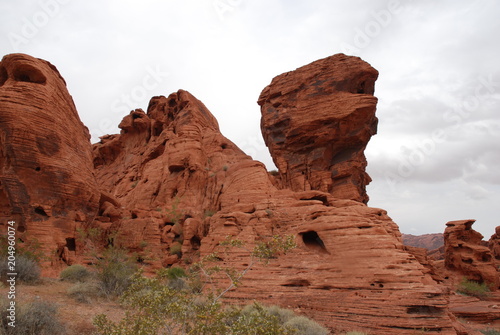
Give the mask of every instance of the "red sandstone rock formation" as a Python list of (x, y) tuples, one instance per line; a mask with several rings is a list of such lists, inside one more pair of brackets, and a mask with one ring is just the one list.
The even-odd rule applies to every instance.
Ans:
[(67, 91), (65, 81), (53, 65), (43, 60), (20, 54), (13, 54), (4, 57), (0, 63), (0, 137), (1, 141), (0, 162), (0, 221), (3, 226), (7, 220), (16, 220), (19, 239), (37, 239), (52, 255), (56, 247), (62, 255), (65, 248), (67, 257), (71, 256), (75, 245), (75, 231), (77, 227), (86, 225), (93, 221), (95, 213), (99, 205), (100, 194), (93, 173), (92, 156), (88, 130), (81, 122), (72, 99)]
[(444, 234), (445, 244), (445, 265), (447, 269), (457, 272), (471, 280), (488, 283), (494, 289), (498, 288), (500, 283), (499, 274), (494, 262), (494, 258), (490, 249), (482, 243), (483, 236), (471, 228), (475, 220), (461, 220), (459, 221), (451, 221), (446, 224), (447, 227)]
[(489, 241), (489, 247), (494, 257), (498, 269), (500, 269), (500, 226), (497, 226), (495, 230), (495, 234), (492, 235)]
[[(372, 96), (376, 71), (357, 58), (337, 55), (281, 76), (271, 86), (265, 90), (260, 100), (263, 107), (279, 109), (271, 112), (280, 118), (291, 110), (306, 110), (313, 121), (309, 122), (303, 114), (279, 125), (264, 116), (263, 130), (283, 179), (278, 190), (262, 163), (253, 160), (220, 133), (216, 120), (203, 104), (186, 91), (152, 99), (146, 113), (136, 109), (122, 120), (120, 134), (105, 136), (93, 149), (94, 173), (102, 192), (96, 192), (94, 175), (85, 173), (89, 162), (88, 137), (80, 140), (77, 120), (73, 116), (75, 107), (60, 110), (62, 122), (68, 123), (63, 131), (56, 127), (58, 137), (69, 133), (66, 129), (75, 126), (76, 139), (61, 143), (62, 148), (51, 157), (65, 163), (57, 167), (71, 176), (63, 186), (58, 179), (51, 179), (47, 187), (64, 188), (67, 223), (73, 230), (95, 214), (93, 225), (113, 233), (105, 243), (121, 245), (139, 253), (142, 261), (157, 267), (197, 258), (220, 249), (219, 244), (228, 234), (245, 242), (249, 248), (272, 235), (294, 235), (298, 244), (297, 248), (273, 261), (267, 266), (259, 264), (248, 273), (238, 290), (229, 293), (228, 300), (237, 302), (254, 299), (299, 310), (336, 331), (358, 329), (369, 330), (371, 334), (410, 334), (425, 327), (430, 333), (455, 334), (460, 327), (449, 313), (447, 288), (437, 285), (425, 267), (404, 248), (398, 228), (384, 210), (367, 207), (364, 187), (369, 179), (364, 170), (366, 162), (362, 150), (375, 130), (376, 119), (374, 115), (376, 98)], [(240, 269), (248, 265), (249, 251), (232, 250), (223, 257), (224, 264)], [(59, 234), (57, 211), (51, 210), (46, 231), (55, 236), (68, 236)], [(58, 102), (57, 97), (67, 95), (60, 84), (54, 92), (41, 89), (40, 98)], [(2, 188), (6, 180), (24, 175), (22, 166), (9, 170), (2, 165)], [(71, 143), (81, 150), (81, 157), (58, 155), (67, 150), (63, 143)], [(18, 214), (25, 219), (27, 230), (39, 231), (27, 209)], [(12, 214), (17, 200), (4, 195), (2, 205)], [(282, 139), (292, 148), (288, 151), (278, 140), (280, 132), (287, 135)], [(36, 185), (24, 183), (30, 195), (36, 193)], [(41, 115), (54, 116), (44, 104)], [(42, 61), (34, 67), (49, 73)], [(56, 241), (46, 238), (42, 242), (52, 247)], [(27, 133), (22, 143), (35, 143)], [(79, 185), (81, 194), (72, 193), (74, 184)], [(76, 244), (78, 255), (86, 245)], [(32, 202), (19, 202), (28, 209)], [(12, 78), (9, 69), (2, 78)], [(2, 107), (9, 100), (2, 95)], [(12, 156), (1, 164), (11, 164)], [(14, 124), (1, 131), (7, 133)], [(7, 109), (0, 107), (2, 117)], [(34, 134), (44, 129), (31, 129)], [(10, 79), (0, 83), (8, 86)], [(290, 90), (297, 88), (296, 97)], [(317, 138), (312, 133), (326, 135)], [(81, 218), (75, 208), (81, 208)]]
[(372, 135), (376, 134), (377, 120), (375, 113), (377, 100), (374, 96), (374, 85), (379, 73), (367, 63), (358, 58), (337, 54), (276, 77), (262, 92), (258, 101), (262, 111), (261, 127), (265, 142), (280, 173), (281, 188), (289, 188), (295, 191), (316, 190), (330, 193), (338, 198), (354, 200), (367, 203), (368, 199), (365, 187), (371, 180), (365, 170), (367, 163), (364, 154), (364, 150)]

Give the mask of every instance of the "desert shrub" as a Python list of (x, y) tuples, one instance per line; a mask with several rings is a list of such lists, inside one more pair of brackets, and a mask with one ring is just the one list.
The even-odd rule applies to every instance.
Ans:
[(479, 298), (483, 298), (488, 296), (490, 292), (490, 290), (486, 283), (481, 283), (463, 278), (459, 285), (458, 286), (456, 291), (465, 295), (472, 296)]
[(314, 321), (304, 316), (296, 316), (287, 321), (284, 325), (293, 329), (297, 329), (295, 334), (300, 335), (324, 335), (329, 334), (329, 331)]
[(131, 285), (133, 274), (137, 271), (137, 267), (128, 256), (125, 250), (113, 247), (111, 247), (104, 252), (103, 257), (97, 264), (98, 271), (96, 276), (97, 278), (103, 293), (108, 296), (119, 296)]
[(273, 305), (273, 306), (266, 307), (266, 311), (271, 315), (277, 316), (281, 323), (285, 323), (296, 316), (294, 312), (290, 310), (282, 308), (278, 306)]
[[(140, 273), (135, 273), (132, 285), (121, 295), (121, 302), (128, 310), (125, 317), (117, 322), (108, 319), (106, 315), (98, 315), (93, 321), (100, 335), (120, 334), (124, 335), (169, 333), (182, 334), (199, 334), (256, 335), (279, 334), (288, 335), (297, 334), (298, 329), (285, 324), (296, 317), (277, 307), (264, 307), (256, 303), (250, 307), (240, 308), (236, 307), (226, 308), (220, 301), (226, 292), (238, 286), (241, 279), (258, 258), (266, 263), (293, 248), (295, 244), (292, 237), (282, 238), (274, 235), (269, 241), (259, 243), (253, 251), (249, 250), (250, 264), (242, 271), (217, 265), (221, 259), (216, 253), (206, 256), (199, 262), (192, 265), (187, 273), (179, 268), (161, 270), (155, 278), (146, 278)], [(215, 281), (214, 275), (225, 274), (230, 281), (226, 289), (218, 288), (213, 285)], [(244, 248), (244, 242), (227, 237), (220, 245), (229, 248)], [(185, 280), (190, 289), (174, 289), (167, 283), (171, 280)], [(200, 283), (209, 284), (203, 289), (192, 289)], [(301, 319), (297, 321), (298, 328), (307, 322)], [(305, 328), (308, 330), (317, 328)]]
[(182, 255), (182, 245), (179, 243), (174, 243), (170, 246), (169, 253), (172, 255), (178, 255), (180, 258)]
[(82, 265), (78, 264), (76, 264), (68, 267), (63, 270), (60, 274), (60, 278), (63, 280), (73, 282), (83, 282), (90, 278), (91, 274), (91, 273), (87, 268)]
[(288, 335), (297, 334), (296, 329), (281, 322), (280, 317), (269, 312), (269, 308), (256, 303), (245, 306), (242, 310), (233, 309), (233, 313), (231, 321), (228, 322), (230, 331), (228, 334), (273, 334), (286, 334)]
[(183, 268), (179, 267), (170, 267), (172, 268), (167, 268), (165, 272), (165, 276), (166, 278), (171, 280), (173, 279), (177, 279), (187, 277), (186, 271)]
[[(22, 254), (16, 256), (15, 263), (15, 272), (17, 273), (16, 280), (24, 283), (33, 284), (37, 283), (40, 279), (40, 268), (36, 260), (28, 257)], [(0, 276), (3, 280), (7, 280), (7, 273), (12, 272), (8, 269), (8, 265), (7, 259), (2, 259), (0, 262)]]
[(187, 281), (187, 273), (183, 268), (179, 267), (173, 267), (169, 268), (164, 268), (157, 271), (157, 277), (161, 279), (165, 279), (167, 281), (167, 285), (171, 288), (177, 290), (189, 289), (189, 285)]
[(84, 282), (78, 282), (74, 285), (69, 288), (67, 292), (69, 296), (73, 298), (77, 301), (83, 303), (91, 303), (93, 299), (96, 299), (103, 296), (102, 288), (98, 282), (94, 281), (88, 281)]
[(26, 305), (17, 305), (15, 327), (12, 327), (7, 324), (8, 320), (5, 313), (6, 309), (2, 307), (2, 334), (9, 335), (63, 335), (67, 333), (64, 325), (59, 322), (57, 318), (57, 307), (52, 303), (37, 300)]
[(499, 330), (491, 329), (488, 328), (488, 329), (481, 330), (481, 333), (485, 335), (500, 335), (500, 331)]

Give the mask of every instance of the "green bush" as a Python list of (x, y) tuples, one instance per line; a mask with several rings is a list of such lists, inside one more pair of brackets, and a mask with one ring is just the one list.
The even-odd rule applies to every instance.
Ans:
[(98, 271), (96, 276), (101, 287), (103, 293), (108, 296), (119, 296), (131, 285), (133, 274), (137, 271), (137, 267), (131, 260), (126, 253), (126, 251), (115, 247), (111, 247), (104, 252), (103, 257), (97, 264)]
[(481, 283), (463, 278), (459, 285), (458, 286), (456, 291), (465, 295), (472, 296), (479, 298), (484, 298), (488, 296), (490, 292), (490, 290), (486, 283)]
[[(25, 254), (21, 254), (16, 256), (15, 263), (15, 272), (17, 273), (16, 280), (22, 282), (30, 284), (36, 284), (40, 279), (40, 273), (41, 271), (37, 261), (24, 255)], [(3, 280), (7, 280), (7, 273), (11, 272), (8, 267), (9, 265), (6, 258), (0, 260), (0, 276)]]
[(77, 301), (83, 303), (91, 303), (93, 299), (103, 296), (102, 289), (98, 282), (94, 281), (89, 281), (85, 282), (79, 282), (69, 288), (67, 292), (69, 296), (73, 298)]
[(76, 264), (68, 267), (63, 270), (60, 274), (60, 278), (63, 280), (73, 282), (83, 282), (90, 278), (91, 274), (91, 273), (87, 268), (82, 265), (78, 264)]
[(273, 306), (265, 307), (265, 308), (268, 313), (275, 316), (279, 319), (281, 323), (285, 324), (288, 321), (296, 316), (294, 312), (290, 310), (282, 308), (278, 306), (272, 305)]
[(491, 329), (487, 328), (489, 329), (481, 330), (481, 332), (482, 334), (487, 335), (500, 335), (500, 331), (499, 330)]
[(297, 316), (287, 321), (284, 325), (293, 329), (297, 329), (295, 334), (300, 335), (324, 335), (329, 334), (329, 331), (314, 321), (304, 316)]
[[(220, 300), (229, 290), (237, 287), (242, 278), (257, 260), (268, 262), (295, 247), (293, 236), (286, 237), (274, 236), (257, 244), (253, 251), (248, 250), (249, 262), (247, 267), (241, 271), (216, 264), (222, 259), (215, 253), (208, 255), (190, 267), (185, 278), (183, 270), (176, 268), (160, 270), (156, 278), (146, 278), (140, 273), (135, 273), (132, 285), (121, 295), (121, 302), (128, 310), (124, 318), (116, 323), (103, 314), (95, 316), (94, 323), (100, 335), (119, 334), (123, 335), (150, 334), (196, 334), (257, 335), (280, 334), (286, 335), (299, 334), (326, 334), (321, 326), (304, 317), (297, 317), (292, 312), (275, 307), (265, 307), (258, 304), (243, 308), (223, 306)], [(244, 248), (244, 243), (229, 236), (218, 245), (227, 248)], [(225, 289), (214, 285), (216, 275), (225, 274), (231, 281)], [(170, 280), (183, 280), (190, 289), (181, 289), (171, 288)], [(296, 327), (288, 326), (287, 322), (292, 323)]]
[(15, 327), (8, 326), (8, 322), (6, 308), (2, 307), (2, 319), (1, 323), (2, 327), (2, 334), (9, 335), (62, 335), (67, 334), (65, 327), (57, 319), (57, 307), (52, 303), (37, 300), (26, 305), (17, 305)]
[(160, 279), (167, 279), (167, 285), (171, 288), (176, 290), (180, 290), (189, 289), (189, 285), (187, 282), (187, 276), (186, 272), (183, 268), (179, 267), (173, 267), (169, 268), (163, 268), (157, 271), (157, 277)]
[(182, 245), (180, 243), (176, 242), (170, 246), (169, 253), (172, 255), (176, 255), (180, 258), (182, 255)]

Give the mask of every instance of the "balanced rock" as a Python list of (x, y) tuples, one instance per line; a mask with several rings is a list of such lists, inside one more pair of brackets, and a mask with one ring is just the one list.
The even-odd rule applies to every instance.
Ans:
[(374, 96), (374, 83), (378, 76), (378, 72), (360, 58), (337, 54), (275, 77), (270, 84), (261, 93), (258, 102), (261, 107), (261, 128), (265, 142), (269, 149), (280, 174), (281, 187), (298, 191), (317, 190), (329, 193), (338, 198), (355, 200), (367, 204), (368, 198), (365, 187), (371, 180), (365, 170), (367, 163), (364, 154), (364, 150), (372, 135), (376, 134), (377, 120), (375, 113), (377, 100)]
[(46, 61), (21, 54), (12, 54), (4, 57), (0, 63), (0, 137), (1, 141), (0, 162), (0, 220), (3, 225), (9, 220), (14, 220), (17, 226), (17, 230), (23, 240), (38, 240), (47, 252), (52, 254), (55, 248), (62, 254), (71, 255), (75, 250), (75, 234), (78, 227), (88, 225), (93, 219), (99, 206), (100, 193), (93, 175), (92, 156), (89, 131), (80, 120), (73, 101), (67, 90), (65, 81), (54, 66)]

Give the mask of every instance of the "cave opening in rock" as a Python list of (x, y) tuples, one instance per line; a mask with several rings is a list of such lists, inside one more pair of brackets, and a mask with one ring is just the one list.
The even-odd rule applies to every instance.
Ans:
[(321, 239), (316, 231), (308, 231), (300, 234), (305, 245), (308, 248), (316, 251), (328, 253), (328, 251), (322, 239)]
[(69, 251), (76, 251), (76, 243), (75, 238), (66, 238), (66, 247), (67, 247)]

